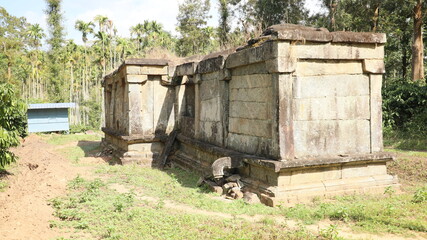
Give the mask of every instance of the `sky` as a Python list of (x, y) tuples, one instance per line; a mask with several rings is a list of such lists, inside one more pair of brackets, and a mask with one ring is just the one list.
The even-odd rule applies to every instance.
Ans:
[[(162, 24), (165, 30), (177, 36), (176, 29), (176, 17), (178, 13), (178, 5), (184, 0), (62, 0), (62, 8), (64, 19), (64, 26), (67, 34), (66, 39), (73, 39), (77, 44), (82, 44), (81, 33), (74, 29), (75, 20), (92, 21), (96, 15), (101, 15), (106, 16), (112, 20), (118, 31), (118, 36), (127, 37), (130, 35), (129, 31), (130, 27), (147, 20), (154, 20)], [(43, 13), (46, 6), (45, 0), (0, 0), (0, 7), (4, 7), (11, 15), (19, 17), (26, 17), (29, 23), (36, 23), (40, 24), (47, 35), (46, 20), (46, 15)], [(211, 8), (210, 15), (213, 17), (208, 20), (208, 25), (213, 26), (218, 26), (218, 20), (217, 14), (218, 10), (218, 5), (217, 0), (211, 0)], [(312, 12), (319, 8), (318, 0), (307, 0), (306, 5)]]

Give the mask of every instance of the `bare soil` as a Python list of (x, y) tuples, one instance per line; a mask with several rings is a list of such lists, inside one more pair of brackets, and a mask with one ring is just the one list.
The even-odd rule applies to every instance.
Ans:
[[(48, 144), (38, 135), (30, 135), (19, 147), (12, 150), (19, 158), (17, 165), (11, 172), (2, 176), (8, 183), (8, 187), (4, 192), (0, 192), (0, 239), (9, 240), (20, 239), (53, 239), (60, 236), (67, 236), (62, 232), (58, 232), (58, 229), (51, 229), (48, 221), (56, 219), (53, 215), (53, 209), (49, 204), (49, 200), (57, 196), (65, 195), (67, 182), (79, 175), (87, 177), (93, 173), (88, 167), (84, 167), (73, 165), (70, 160), (59, 154), (55, 149), (61, 147)], [(77, 145), (77, 141), (71, 144)]]

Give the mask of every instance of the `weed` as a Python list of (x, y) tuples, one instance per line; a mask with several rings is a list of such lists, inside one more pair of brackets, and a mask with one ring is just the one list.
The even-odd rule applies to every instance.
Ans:
[(0, 192), (4, 192), (8, 186), (8, 183), (6, 181), (0, 180)]
[(392, 186), (389, 186), (385, 188), (384, 193), (384, 194), (389, 196), (393, 195), (396, 191), (395, 190)]
[(341, 239), (338, 236), (338, 226), (336, 224), (332, 224), (328, 227), (323, 229), (320, 229), (319, 233), (321, 237), (325, 239), (332, 240)]
[(418, 203), (427, 202), (427, 185), (425, 186), (420, 188), (415, 191), (412, 201), (414, 203)]
[(261, 222), (262, 224), (267, 225), (275, 225), (276, 223), (275, 219), (270, 217), (266, 217), (262, 219)]

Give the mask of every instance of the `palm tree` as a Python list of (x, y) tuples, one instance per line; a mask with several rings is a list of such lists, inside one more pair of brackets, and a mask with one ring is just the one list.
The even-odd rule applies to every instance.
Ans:
[(85, 22), (81, 20), (77, 20), (75, 24), (75, 29), (81, 32), (82, 34), (82, 41), (83, 41), (85, 45), (88, 39), (88, 34), (92, 33), (94, 32), (94, 28), (95, 26), (93, 22), (89, 21), (90, 22)]
[(27, 32), (27, 33), (30, 38), (31, 43), (38, 51), (38, 49), (41, 45), (41, 39), (46, 36), (45, 35), (42, 28), (41, 28), (39, 24), (34, 24), (30, 26)]
[(145, 32), (145, 28), (143, 24), (139, 23), (138, 24), (130, 28), (131, 35), (135, 34), (136, 35), (137, 45), (137, 53), (139, 53), (141, 49), (142, 48), (140, 48), (143, 41), (143, 35)]
[(107, 34), (104, 32), (100, 31), (96, 33), (95, 36), (98, 40), (96, 40), (96, 42), (101, 43), (102, 49), (101, 47), (102, 53), (102, 59), (100, 62), (103, 68), (103, 75), (107, 74), (106, 73), (106, 65), (105, 52), (105, 47), (108, 43), (109, 42), (109, 38)]
[(117, 47), (119, 54), (120, 61), (121, 60), (123, 60), (128, 56), (132, 54), (131, 43), (127, 38), (119, 38), (121, 37), (117, 38)]
[(89, 21), (90, 22), (85, 22), (81, 20), (77, 20), (75, 24), (75, 29), (81, 32), (82, 34), (82, 40), (84, 43), (84, 53), (85, 59), (84, 64), (85, 62), (84, 68), (82, 86), (83, 84), (83, 96), (84, 100), (87, 100), (88, 98), (89, 93), (88, 89), (87, 72), (87, 67), (88, 63), (87, 58), (87, 48), (88, 34), (90, 34), (94, 32), (94, 28), (95, 26), (93, 22)]
[(106, 28), (109, 20), (107, 16), (100, 15), (96, 15), (94, 18), (94, 21), (98, 23), (100, 33), (101, 32), (106, 31)]
[(31, 98), (37, 97), (36, 98), (41, 96), (41, 92), (39, 75), (37, 63), (39, 59), (39, 48), (42, 44), (41, 43), (41, 39), (46, 36), (45, 35), (42, 28), (41, 28), (39, 24), (32, 24), (34, 25), (30, 25), (29, 29), (27, 31), (28, 36), (30, 40), (30, 44), (35, 48), (34, 54), (30, 54), (34, 56), (31, 60), (32, 73), (30, 81), (29, 86), (32, 90), (33, 91), (28, 91), (32, 93)]

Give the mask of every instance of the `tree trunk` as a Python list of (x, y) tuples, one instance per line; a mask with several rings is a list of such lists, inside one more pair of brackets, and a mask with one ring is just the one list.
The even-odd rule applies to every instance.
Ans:
[(422, 26), (423, 25), (422, 20), (422, 0), (417, 0), (417, 3), (414, 8), (413, 12), (414, 28), (413, 33), (412, 58), (412, 79), (413, 81), (421, 79), (424, 79), (423, 52)]
[(378, 3), (374, 8), (374, 14), (372, 20), (372, 32), (376, 32), (378, 27), (379, 14), (380, 8), (380, 3)]

